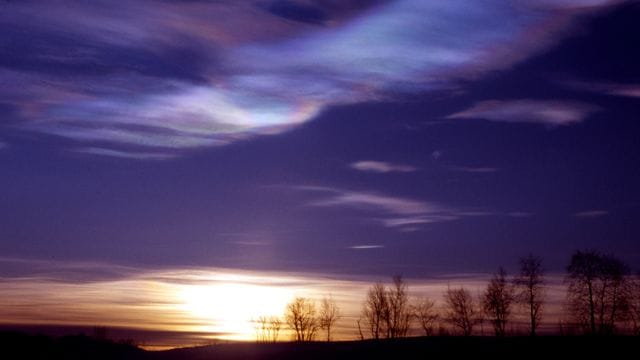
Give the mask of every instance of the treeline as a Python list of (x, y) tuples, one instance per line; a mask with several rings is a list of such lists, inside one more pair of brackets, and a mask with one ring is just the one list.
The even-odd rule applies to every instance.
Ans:
[[(377, 282), (368, 289), (356, 326), (360, 339), (402, 338), (407, 336), (412, 329), (420, 330), (425, 336), (456, 334), (466, 336), (473, 335), (480, 324), (489, 323), (495, 336), (507, 336), (507, 325), (512, 321), (517, 310), (527, 317), (527, 332), (532, 336), (537, 335), (543, 318), (547, 284), (541, 258), (529, 255), (519, 259), (519, 273), (510, 278), (501, 266), (479, 295), (475, 296), (465, 287), (448, 287), (443, 296), (444, 304), (442, 308), (437, 307), (434, 299), (427, 297), (410, 297), (407, 282), (400, 276), (394, 276), (391, 285), (387, 286), (381, 282)], [(567, 322), (560, 330), (565, 334), (570, 326), (572, 333), (598, 335), (629, 334), (640, 335), (640, 275), (632, 275), (630, 267), (616, 257), (591, 250), (575, 252), (571, 257), (564, 280), (566, 287), (566, 297), (562, 308)], [(258, 342), (276, 342), (283, 328), (290, 329), (296, 341), (313, 341), (321, 331), (326, 341), (331, 341), (333, 328), (341, 316), (339, 308), (333, 298), (324, 298), (319, 306), (311, 298), (298, 297), (288, 304), (282, 321), (279, 317), (261, 317), (255, 322)]]

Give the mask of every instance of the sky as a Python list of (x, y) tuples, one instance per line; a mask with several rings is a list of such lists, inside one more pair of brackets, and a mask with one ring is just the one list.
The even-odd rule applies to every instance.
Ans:
[[(640, 6), (636, 1), (572, 0), (549, 1), (299, 0), (212, 1), (134, 0), (121, 3), (99, 1), (0, 1), (0, 280), (5, 284), (5, 322), (65, 323), (32, 310), (44, 304), (59, 304), (76, 286), (98, 286), (106, 294), (115, 282), (164, 286), (183, 273), (192, 285), (217, 274), (252, 274), (251, 286), (284, 278), (366, 282), (401, 274), (411, 279), (474, 278), (503, 266), (513, 273), (520, 255), (539, 254), (548, 272), (562, 274), (573, 250), (594, 249), (615, 254), (640, 271), (640, 51), (638, 47)], [(20, 307), (26, 287), (43, 298)], [(277, 296), (283, 302), (296, 291), (285, 285)], [(96, 323), (98, 318), (78, 318), (76, 324)], [(154, 275), (172, 273), (170, 281)]]

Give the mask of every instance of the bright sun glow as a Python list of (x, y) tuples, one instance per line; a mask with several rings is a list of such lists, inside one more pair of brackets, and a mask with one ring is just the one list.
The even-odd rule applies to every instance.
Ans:
[(183, 310), (200, 320), (211, 323), (200, 330), (215, 333), (224, 333), (219, 338), (234, 340), (250, 340), (255, 338), (255, 329), (253, 321), (261, 316), (282, 316), (287, 303), (292, 299), (294, 295), (291, 289), (242, 283), (217, 283), (208, 285), (192, 285), (184, 287), (179, 294), (183, 304)]

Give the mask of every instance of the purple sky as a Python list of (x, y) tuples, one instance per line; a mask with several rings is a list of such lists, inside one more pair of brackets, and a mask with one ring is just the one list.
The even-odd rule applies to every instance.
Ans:
[[(635, 269), (640, 268), (640, 63), (638, 2), (583, 0), (543, 1), (303, 0), (133, 1), (1, 1), (0, 6), (0, 254), (3, 259), (103, 262), (145, 268), (189, 266), (381, 276), (399, 273), (418, 278), (451, 273), (493, 272), (500, 264), (514, 271), (518, 257), (532, 252), (543, 257), (546, 269), (561, 271), (575, 249), (594, 248), (617, 254)], [(7, 278), (36, 270), (16, 266), (13, 261), (0, 261), (0, 276)]]

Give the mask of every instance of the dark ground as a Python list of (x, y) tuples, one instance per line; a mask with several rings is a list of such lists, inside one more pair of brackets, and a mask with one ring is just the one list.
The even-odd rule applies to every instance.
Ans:
[(150, 360), (217, 359), (229, 360), (237, 359), (428, 359), (475, 357), (497, 359), (525, 359), (534, 358), (546, 360), (549, 356), (556, 358), (560, 356), (568, 359), (585, 358), (617, 359), (622, 358), (635, 359), (640, 353), (640, 337), (509, 337), (505, 338), (483, 337), (434, 337), (408, 338), (399, 340), (373, 341), (358, 341), (323, 343), (285, 343), (269, 344), (235, 343), (153, 352), (144, 351), (131, 345), (96, 340), (85, 336), (52, 337), (29, 335), (13, 332), (1, 332), (0, 337), (0, 359), (115, 359)]

